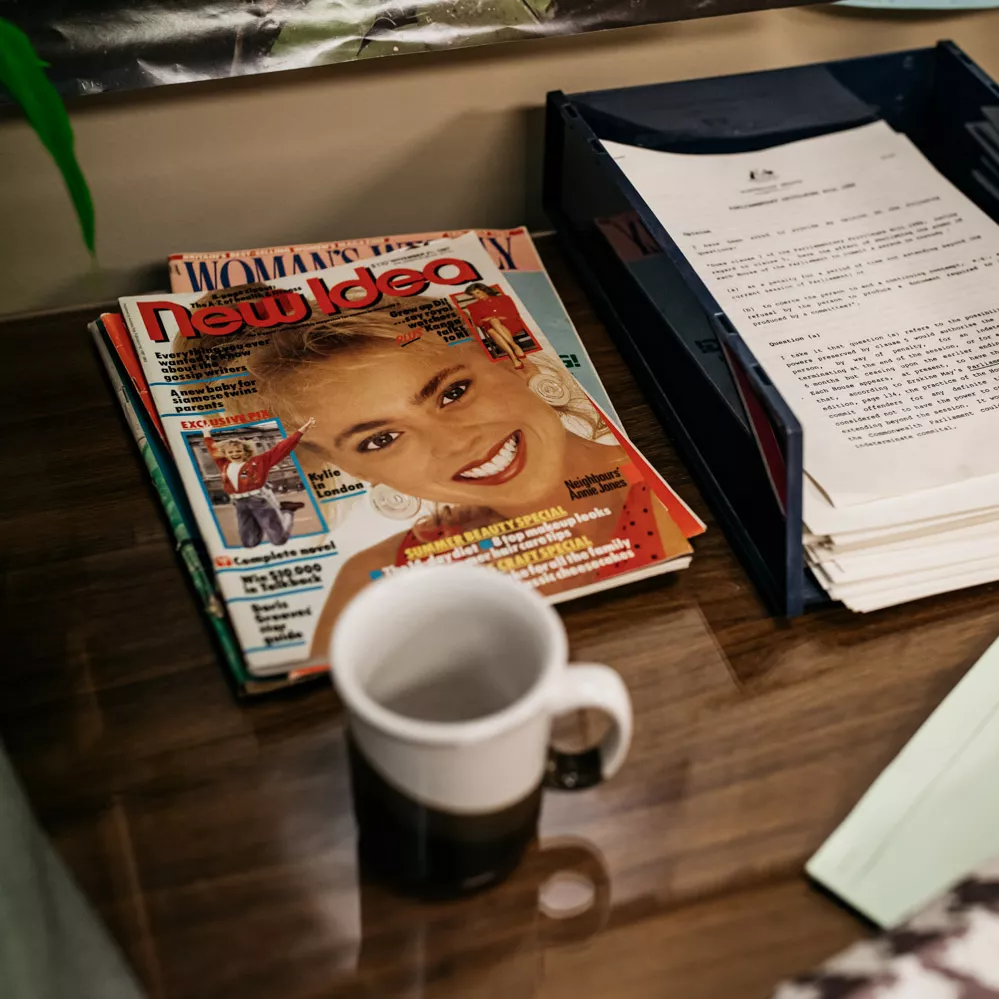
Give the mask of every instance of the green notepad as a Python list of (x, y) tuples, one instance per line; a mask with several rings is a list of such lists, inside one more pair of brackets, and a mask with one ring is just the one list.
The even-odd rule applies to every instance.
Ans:
[(808, 863), (807, 873), (880, 926), (893, 927), (977, 866), (999, 854), (999, 645), (998, 641), (989, 648), (866, 793), (857, 806)]

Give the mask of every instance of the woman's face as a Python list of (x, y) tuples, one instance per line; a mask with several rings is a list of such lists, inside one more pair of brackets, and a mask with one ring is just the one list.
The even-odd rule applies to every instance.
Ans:
[(490, 297), (489, 293), (483, 288), (474, 288), (472, 291), (473, 296), (478, 300), (484, 300)]
[(248, 449), (244, 443), (235, 441), (223, 443), (221, 448), (222, 454), (230, 461), (242, 461), (247, 459), (247, 453)]
[(529, 367), (519, 372), (507, 364), (492, 363), (477, 342), (448, 346), (426, 337), (401, 347), (391, 341), (371, 343), (356, 351), (331, 358), (309, 383), (309, 395), (300, 398), (300, 405), (317, 420), (315, 430), (301, 446), (322, 453), (324, 458), (351, 474), (433, 502), (488, 506), (500, 512), (526, 512), (548, 499), (561, 483), (567, 435), (557, 413), (528, 388)]

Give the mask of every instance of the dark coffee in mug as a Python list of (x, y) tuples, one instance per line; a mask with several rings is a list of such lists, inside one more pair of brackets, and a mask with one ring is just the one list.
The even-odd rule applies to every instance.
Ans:
[(348, 741), (354, 809), (359, 831), (358, 854), (363, 872), (368, 876), (423, 895), (445, 897), (469, 892), (501, 880), (515, 867), (536, 833), (541, 801), (541, 785), (530, 792), (526, 798), (498, 811), (481, 814), (464, 815), (430, 807), (401, 792), (375, 771), (351, 740)]
[[(331, 642), (333, 678), (348, 713), (352, 785), (361, 861), (367, 873), (418, 895), (441, 896), (474, 891), (500, 880), (512, 870), (537, 831), (542, 786), (584, 787), (615, 773), (626, 755), (631, 733), (631, 705), (621, 678), (606, 666), (566, 666), (567, 641), (559, 616), (529, 587), (490, 569), (458, 566), (413, 568), (366, 588), (343, 612)], [(605, 710), (614, 722), (603, 744), (591, 755), (596, 764), (595, 779), (581, 779), (574, 759), (549, 750), (551, 722), (556, 715), (585, 707)]]

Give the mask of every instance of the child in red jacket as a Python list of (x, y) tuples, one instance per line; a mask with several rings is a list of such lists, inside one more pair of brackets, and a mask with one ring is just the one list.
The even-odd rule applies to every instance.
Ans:
[(291, 533), (295, 512), (305, 504), (298, 502), (279, 502), (267, 480), (270, 470), (293, 451), (303, 436), (314, 424), (315, 420), (310, 418), (303, 426), (271, 448), (258, 454), (251, 442), (231, 438), (219, 444), (212, 439), (210, 427), (205, 427), (203, 431), (207, 451), (220, 470), (224, 490), (234, 504), (240, 541), (244, 547), (256, 547), (265, 536), (273, 545), (284, 545)]

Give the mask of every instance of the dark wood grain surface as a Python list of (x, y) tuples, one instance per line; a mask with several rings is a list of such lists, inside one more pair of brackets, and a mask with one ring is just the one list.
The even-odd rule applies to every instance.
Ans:
[(804, 881), (803, 863), (999, 630), (995, 585), (864, 616), (833, 608), (788, 624), (767, 614), (585, 299), (550, 246), (545, 251), (553, 274), (633, 439), (710, 525), (687, 572), (560, 607), (576, 659), (609, 662), (624, 675), (637, 709), (632, 756), (616, 780), (586, 793), (547, 796), (539, 844), (509, 882), (472, 900), (428, 906), (404, 902), (357, 880), (340, 710), (327, 685), (239, 704), (230, 693), (174, 557), (151, 490), (90, 345), (82, 312), (0, 324), (5, 349), (0, 384), (5, 410), (0, 539), (4, 583), (0, 732), (42, 823), (155, 999), (480, 996), (516, 999), (765, 997), (780, 977), (806, 969), (866, 932), (859, 922)]

